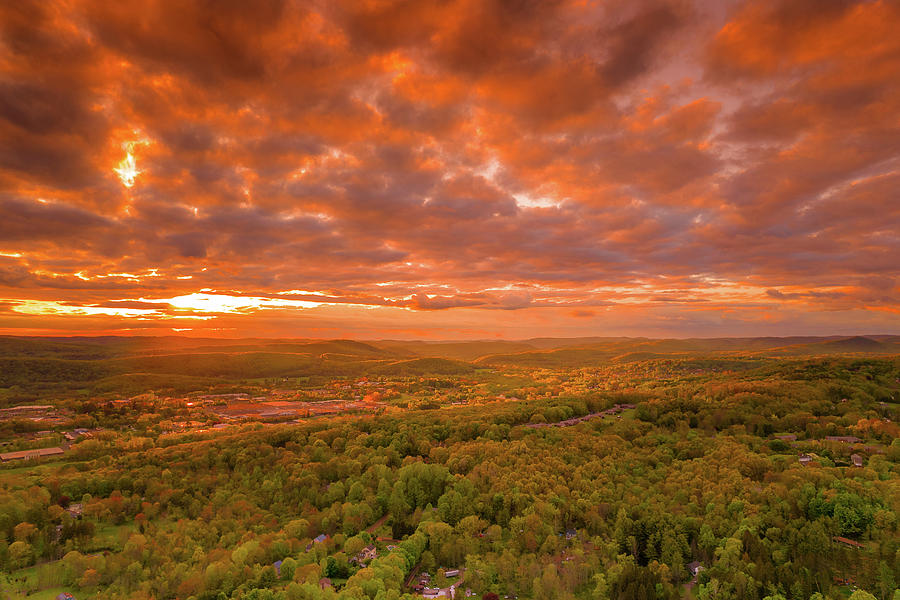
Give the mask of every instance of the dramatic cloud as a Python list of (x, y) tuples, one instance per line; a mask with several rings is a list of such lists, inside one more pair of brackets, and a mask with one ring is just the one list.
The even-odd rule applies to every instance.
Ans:
[(487, 0), (347, 2), (75, 2), (11, 2), (0, 6), (0, 333), (161, 333), (174, 329), (196, 335), (246, 335), (446, 338), (596, 334), (693, 335), (900, 333), (900, 4), (888, 0), (814, 0), (546, 2)]

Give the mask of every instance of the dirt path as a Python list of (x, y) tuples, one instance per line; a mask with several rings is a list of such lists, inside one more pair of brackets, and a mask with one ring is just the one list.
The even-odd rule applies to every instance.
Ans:
[(365, 529), (369, 533), (374, 533), (379, 527), (385, 523), (389, 516), (390, 515), (386, 514), (378, 520), (373, 524)]

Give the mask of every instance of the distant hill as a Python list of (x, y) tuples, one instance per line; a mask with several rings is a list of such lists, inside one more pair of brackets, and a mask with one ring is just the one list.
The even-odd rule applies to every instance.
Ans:
[(489, 340), (485, 341), (457, 342), (390, 341), (373, 342), (379, 347), (393, 352), (404, 353), (422, 357), (439, 357), (467, 361), (475, 360), (481, 357), (493, 354), (522, 352), (537, 349), (537, 347), (527, 342), (499, 341)]
[[(98, 338), (52, 338), (30, 337), (10, 337), (0, 336), (0, 357), (8, 358), (15, 357), (23, 358), (28, 357), (39, 358), (43, 357), (61, 359), (99, 359), (106, 358), (120, 354), (117, 350), (105, 344)], [(130, 338), (122, 338), (126, 341)]]
[(885, 336), (878, 340), (865, 336), (854, 336), (842, 338), (818, 340), (811, 343), (790, 345), (770, 350), (767, 354), (773, 356), (799, 356), (871, 354), (900, 354), (900, 338), (893, 336)]
[(511, 354), (499, 354), (486, 356), (476, 360), (476, 364), (488, 366), (493, 365), (503, 365), (537, 368), (582, 367), (592, 366), (607, 363), (616, 355), (615, 351), (604, 348), (590, 347), (586, 348), (567, 348), (526, 352)]
[(850, 338), (825, 342), (821, 345), (828, 348), (844, 352), (881, 352), (887, 349), (886, 345), (871, 338), (860, 336), (856, 336)]
[(58, 383), (62, 382), (79, 385), (104, 378), (116, 374), (115, 370), (111, 368), (107, 361), (92, 361), (49, 358), (23, 357), (13, 357), (9, 358), (0, 358), (0, 387), (8, 387), (17, 386), (25, 388), (44, 383)]
[(676, 356), (682, 356), (680, 355), (671, 355), (659, 353), (645, 352), (630, 352), (625, 354), (614, 357), (612, 362), (621, 363), (638, 362), (663, 358), (670, 358)]
[(753, 365), (745, 359), (816, 356), (900, 354), (900, 336), (864, 336), (663, 339), (635, 338), (538, 338), (519, 341), (491, 340), (458, 342), (321, 340), (309, 339), (202, 339), (171, 337), (84, 337), (58, 338), (0, 337), (0, 391), (15, 387), (17, 394), (61, 395), (74, 390), (97, 393), (133, 391), (143, 385), (159, 389), (201, 389), (212, 384), (229, 384), (261, 378), (319, 376), (323, 377), (377, 375), (393, 376), (464, 375), (483, 367), (549, 368), (577, 368), (648, 361), (697, 359), (703, 361), (697, 368), (741, 370)]
[(473, 373), (475, 368), (471, 363), (441, 358), (420, 358), (393, 362), (371, 367), (372, 374), (402, 376), (445, 375), (463, 375)]
[[(873, 354), (900, 354), (900, 336), (882, 336), (881, 341), (861, 336), (848, 337), (729, 338), (663, 339), (656, 340), (640, 338), (585, 338), (577, 340), (567, 340), (563, 346), (552, 349), (541, 349), (512, 353), (499, 353), (479, 358), (476, 363), (486, 365), (503, 365), (538, 368), (579, 367), (597, 366), (614, 362), (632, 362), (668, 358), (681, 358), (706, 355), (771, 357), (784, 356), (807, 356), (868, 353)], [(529, 340), (529, 344), (546, 345), (554, 341), (550, 339)]]

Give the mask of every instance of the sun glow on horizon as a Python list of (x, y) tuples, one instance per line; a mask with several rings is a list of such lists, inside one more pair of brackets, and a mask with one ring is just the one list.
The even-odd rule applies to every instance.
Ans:
[(49, 316), (53, 315), (62, 316), (100, 316), (123, 317), (143, 319), (165, 318), (170, 319), (192, 319), (205, 320), (213, 318), (208, 316), (190, 315), (168, 315), (157, 309), (101, 306), (88, 304), (84, 305), (71, 305), (55, 301), (33, 300), (20, 300), (14, 302), (11, 308), (12, 311), (20, 314)]
[(166, 304), (178, 309), (214, 313), (239, 313), (269, 308), (316, 308), (324, 303), (299, 300), (289, 300), (250, 296), (235, 296), (223, 294), (192, 293), (165, 299), (151, 299), (141, 298), (140, 302)]

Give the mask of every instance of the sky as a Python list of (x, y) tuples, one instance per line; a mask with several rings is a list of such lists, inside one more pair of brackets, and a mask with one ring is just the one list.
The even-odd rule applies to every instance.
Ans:
[(213, 337), (310, 337), (463, 339), (595, 336), (691, 337), (900, 333), (900, 2), (819, 0), (677, 1), (499, 0), (134, 2), (28, 0), (0, 3), (0, 335), (183, 335)]

